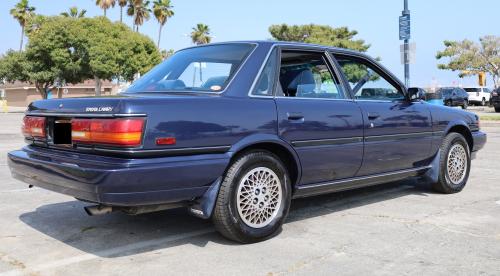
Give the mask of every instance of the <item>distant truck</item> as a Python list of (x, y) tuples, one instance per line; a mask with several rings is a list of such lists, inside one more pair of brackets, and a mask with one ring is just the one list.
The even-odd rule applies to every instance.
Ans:
[(475, 87), (464, 87), (464, 90), (468, 93), (469, 97), (469, 103), (472, 104), (479, 104), (482, 106), (484, 106), (490, 103), (491, 97), (491, 90), (486, 87), (479, 86)]

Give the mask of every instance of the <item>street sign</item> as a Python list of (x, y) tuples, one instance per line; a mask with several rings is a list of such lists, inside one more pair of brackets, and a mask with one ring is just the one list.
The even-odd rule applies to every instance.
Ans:
[(408, 40), (411, 38), (410, 29), (410, 14), (405, 14), (399, 17), (399, 39), (402, 40)]
[(413, 41), (413, 43), (409, 43), (408, 48), (408, 52), (406, 56), (408, 59), (406, 63), (405, 60), (405, 49), (404, 44), (402, 44), (400, 45), (401, 63), (402, 64), (408, 63), (409, 64), (413, 64), (415, 63), (416, 55), (416, 45)]

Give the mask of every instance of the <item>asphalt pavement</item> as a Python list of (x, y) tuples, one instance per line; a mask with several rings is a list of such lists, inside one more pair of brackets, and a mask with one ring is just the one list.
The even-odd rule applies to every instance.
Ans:
[(282, 232), (270, 240), (256, 244), (242, 245), (228, 241), (216, 233), (211, 223), (188, 215), (185, 210), (172, 210), (136, 216), (114, 213), (104, 216), (88, 217), (82, 209), (86, 204), (69, 197), (38, 188), (28, 189), (27, 185), (11, 178), (6, 162), (6, 152), (24, 146), (19, 129), (23, 114), (0, 114), (0, 275), (247, 275), (331, 275), (335, 274), (348, 275), (500, 275), (500, 127), (483, 127), (488, 134), (488, 143), (473, 162), (469, 182), (461, 194), (445, 195), (432, 192), (427, 183), (409, 180), (357, 190), (296, 200), (292, 201), (292, 209)]

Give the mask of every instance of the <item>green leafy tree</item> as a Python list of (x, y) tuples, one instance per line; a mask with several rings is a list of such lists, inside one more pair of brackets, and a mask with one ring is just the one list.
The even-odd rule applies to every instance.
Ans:
[(16, 4), (14, 8), (10, 10), (10, 14), (18, 21), (21, 27), (21, 35), (20, 46), (19, 51), (21, 51), (23, 47), (23, 43), (25, 30), (27, 22), (34, 16), (35, 7), (29, 5), (29, 4), (28, 0), (21, 0), (20, 2)]
[(151, 9), (149, 8), (150, 2), (151, 1), (135, 0), (130, 0), (129, 7), (128, 5), (127, 13), (128, 15), (133, 17), (133, 22), (135, 31), (138, 32), (139, 30), (139, 26), (143, 26), (144, 22), (149, 20), (150, 18)]
[[(346, 27), (335, 28), (327, 25), (318, 25), (314, 24), (302, 25), (293, 25), (281, 24), (279, 25), (272, 25), (269, 27), (269, 31), (273, 39), (281, 41), (289, 41), (307, 43), (318, 44), (322, 45), (349, 49), (358, 51), (365, 52), (369, 49), (370, 45), (366, 44), (364, 40), (353, 38), (359, 33), (354, 30), (350, 30)], [(342, 66), (342, 67), (349, 82), (356, 83), (367, 75), (368, 71), (366, 67), (358, 63), (350, 63)], [(369, 80), (376, 80), (377, 76), (372, 76)]]
[(116, 2), (116, 0), (96, 0), (96, 5), (100, 7), (104, 11), (104, 15), (106, 18), (107, 14), (107, 10), (115, 6)]
[(53, 86), (57, 79), (69, 83), (78, 83), (91, 78), (96, 79), (96, 95), (100, 95), (101, 85), (101, 80), (111, 80), (120, 76), (128, 80), (132, 80), (135, 73), (145, 73), (161, 61), (161, 57), (153, 41), (147, 37), (131, 30), (123, 24), (110, 22), (106, 17), (88, 18), (68, 18), (57, 16), (44, 18), (38, 29), (29, 33), (29, 42), (24, 52), (8, 52), (5, 56), (0, 58), (0, 78), (12, 82), (16, 80), (27, 81), (35, 84), (37, 90), (45, 99), (47, 88)]
[(445, 49), (437, 53), (436, 57), (438, 60), (447, 58), (447, 63), (438, 64), (438, 68), (443, 70), (460, 71), (459, 77), (476, 74), (480, 72), (486, 72), (492, 77), (495, 88), (500, 85), (500, 36), (485, 36), (480, 38), (480, 42), (478, 43), (469, 40), (457, 41), (444, 41)]
[(346, 27), (335, 28), (327, 25), (318, 25), (314, 24), (304, 25), (292, 25), (283, 24), (279, 25), (273, 25), (269, 27), (269, 31), (273, 39), (284, 41), (291, 41), (309, 43), (318, 44), (335, 47), (345, 48), (363, 52), (367, 51), (370, 45), (365, 43), (365, 41), (361, 39), (353, 39), (359, 33), (354, 30), (350, 30)]
[(210, 30), (209, 26), (206, 25), (201, 23), (198, 23), (196, 27), (192, 28), (191, 37), (193, 43), (197, 45), (207, 44), (211, 42), (212, 38), (210, 34)]
[(162, 50), (161, 51), (161, 56), (163, 60), (166, 60), (167, 59), (175, 53), (174, 49), (169, 49), (168, 51), (164, 49)]
[(61, 16), (68, 17), (77, 18), (81, 18), (85, 17), (87, 10), (84, 9), (80, 10), (75, 6), (76, 7), (70, 7), (68, 11), (69, 12), (63, 12), (62, 11)]
[(163, 26), (165, 25), (168, 19), (174, 15), (174, 11), (172, 9), (173, 7), (170, 0), (155, 0), (153, 3), (153, 13), (159, 24), (160, 24), (158, 38), (157, 47), (160, 48), (161, 35)]

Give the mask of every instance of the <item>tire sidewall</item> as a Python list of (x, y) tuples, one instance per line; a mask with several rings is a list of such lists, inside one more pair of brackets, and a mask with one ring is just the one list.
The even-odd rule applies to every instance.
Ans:
[[(288, 214), (291, 198), (291, 189), (288, 174), (283, 164), (275, 156), (270, 153), (263, 155), (254, 155), (250, 154), (243, 158), (240, 166), (230, 181), (231, 181), (230, 195), (228, 205), (227, 207), (232, 221), (235, 225), (239, 235), (250, 239), (260, 240), (276, 233), (283, 223)], [(243, 177), (251, 170), (258, 167), (265, 167), (272, 170), (278, 177), (280, 181), (282, 192), (282, 200), (279, 211), (273, 221), (267, 225), (261, 228), (254, 228), (247, 225), (240, 217), (237, 207), (237, 195), (240, 182)]]
[[(444, 153), (445, 155), (443, 159), (444, 160), (442, 168), (442, 173), (443, 179), (447, 187), (454, 191), (459, 191), (463, 189), (465, 185), (468, 180), (469, 175), (471, 166), (471, 162), (469, 146), (467, 142), (463, 136), (459, 134), (455, 134), (448, 145), (447, 144)], [(451, 181), (450, 181), (447, 167), (450, 149), (457, 143), (463, 146), (466, 152), (467, 160), (467, 166), (465, 176), (463, 180), (459, 184), (455, 184)]]

